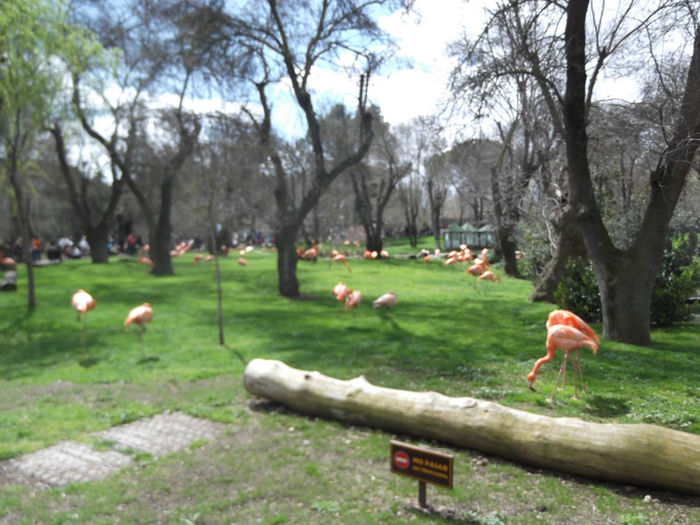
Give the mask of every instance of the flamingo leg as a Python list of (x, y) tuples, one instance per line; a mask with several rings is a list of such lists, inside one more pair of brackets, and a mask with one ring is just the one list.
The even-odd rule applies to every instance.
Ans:
[(560, 389), (563, 390), (565, 389), (566, 371), (567, 361), (568, 357), (568, 353), (564, 351), (564, 354), (560, 370), (560, 374), (562, 375), (562, 384)]
[(578, 351), (576, 351), (576, 355), (578, 364), (578, 368), (580, 376), (581, 384), (582, 389), (583, 393), (587, 393), (584, 382), (583, 378), (583, 374), (580, 360), (580, 356)]
[(557, 388), (559, 384), (560, 379), (562, 375), (565, 375), (566, 368), (566, 364), (568, 360), (568, 351), (564, 351), (564, 357), (562, 365), (559, 372), (553, 392), (551, 397), (545, 400), (550, 403), (553, 402)]
[(84, 352), (86, 348), (86, 325), (87, 313), (83, 316), (82, 333), (82, 346)]

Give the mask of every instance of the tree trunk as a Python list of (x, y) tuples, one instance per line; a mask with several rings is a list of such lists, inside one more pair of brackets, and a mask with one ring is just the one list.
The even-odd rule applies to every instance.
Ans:
[(647, 347), (651, 342), (650, 335), (651, 317), (650, 307), (656, 276), (660, 266), (660, 259), (657, 264), (648, 259), (640, 263), (640, 258), (628, 253), (620, 253), (613, 264), (594, 265), (601, 299), (601, 311), (604, 328), (604, 336), (609, 339)]
[(297, 256), (295, 247), (296, 235), (296, 228), (287, 227), (278, 230), (275, 234), (275, 244), (278, 256), (277, 262), (278, 278), (278, 284), (280, 295), (291, 298), (299, 298), (299, 283), (296, 276)]
[(255, 359), (246, 366), (243, 380), (245, 388), (251, 393), (282, 403), (298, 411), (355, 424), (377, 427), (390, 431), (475, 449), (527, 464), (615, 482), (657, 487), (700, 495), (700, 436), (648, 424), (603, 424), (587, 422), (574, 418), (556, 418), (538, 415), (467, 397), (453, 398), (433, 392), (414, 392), (378, 387), (370, 384), (363, 376), (347, 381), (330, 378), (319, 373), (294, 369), (278, 361)]
[(496, 233), (500, 250), (504, 260), (504, 270), (506, 274), (515, 277), (521, 277), (518, 269), (516, 255), (516, 245), (514, 232), (512, 227), (502, 226), (497, 227)]
[[(154, 275), (172, 275), (174, 272), (172, 264), (172, 258), (170, 254), (171, 250), (171, 226), (169, 221), (159, 220), (155, 229), (150, 232), (150, 252), (151, 258), (154, 262), (154, 266), (150, 272)], [(161, 211), (163, 207), (161, 204)]]
[(91, 259), (93, 263), (107, 263), (109, 256), (108, 242), (109, 234), (109, 228), (105, 222), (102, 222), (94, 227), (87, 226), (86, 235), (86, 239), (90, 248)]
[(588, 258), (583, 238), (576, 222), (575, 215), (572, 208), (567, 206), (557, 223), (557, 238), (555, 254), (546, 266), (529, 300), (533, 302), (555, 302), (554, 294), (563, 277), (567, 263), (571, 259), (577, 257)]
[(28, 306), (31, 310), (36, 307), (35, 286), (33, 267), (31, 257), (31, 232), (28, 214), (28, 206), (24, 199), (23, 191), (20, 182), (17, 178), (17, 166), (18, 162), (16, 157), (12, 151), (9, 159), (9, 179), (15, 195), (16, 214), (22, 238), (22, 250), (27, 276), (27, 294)]
[(585, 96), (586, 82), (585, 29), (588, 1), (578, 0), (567, 3), (567, 18), (565, 31), (567, 72), (563, 111), (565, 127), (565, 136), (571, 200), (589, 254), (593, 263), (600, 292), (603, 318), (603, 333), (606, 338), (639, 345), (650, 345), (650, 324), (651, 295), (655, 278), (661, 263), (663, 246), (671, 217), (684, 186), (700, 140), (700, 27), (696, 29), (693, 52), (678, 120), (668, 146), (661, 156), (657, 167), (651, 174), (649, 184), (649, 200), (639, 232), (630, 248), (624, 251), (615, 248), (605, 227), (595, 196), (588, 163)]
[(366, 249), (370, 251), (370, 252), (375, 251), (379, 254), (383, 248), (383, 238), (381, 234), (381, 225), (378, 224), (376, 228), (373, 228), (371, 232), (366, 232), (367, 238)]
[(85, 233), (90, 248), (92, 263), (107, 263), (109, 254), (108, 247), (108, 241), (109, 231), (113, 222), (116, 208), (122, 193), (123, 185), (123, 179), (116, 178), (116, 169), (113, 164), (113, 178), (109, 200), (97, 224), (93, 225), (91, 218), (91, 208), (87, 194), (88, 183), (86, 177), (80, 175), (81, 189), (80, 193), (75, 186), (69, 164), (66, 156), (65, 145), (61, 126), (57, 122), (50, 130), (55, 140), (55, 145), (61, 169), (73, 209), (80, 221)]

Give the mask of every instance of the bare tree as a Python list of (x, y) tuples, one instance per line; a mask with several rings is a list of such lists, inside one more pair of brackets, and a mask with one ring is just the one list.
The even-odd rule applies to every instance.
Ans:
[[(570, 195), (562, 194), (562, 201), (568, 204), (562, 215), (560, 232), (581, 232), (587, 250), (593, 261), (603, 304), (604, 334), (610, 338), (638, 344), (650, 344), (650, 299), (669, 221), (686, 180), (687, 170), (695, 151), (697, 88), (695, 47), (675, 130), (668, 133), (667, 147), (649, 181), (649, 199), (644, 216), (627, 248), (619, 248), (614, 245), (601, 215), (591, 176), (587, 145), (587, 127), (593, 114), (591, 110), (596, 83), (604, 67), (610, 64), (660, 73), (660, 68), (647, 66), (642, 58), (653, 57), (652, 64), (663, 63), (662, 57), (656, 57), (655, 39), (672, 31), (683, 31), (690, 23), (692, 33), (697, 29), (697, 7), (687, 2), (664, 2), (651, 6), (639, 6), (629, 0), (608, 18), (610, 11), (590, 9), (587, 1), (571, 1), (565, 7), (555, 2), (531, 0), (508, 0), (497, 5), (479, 42), (464, 57), (482, 63), (475, 74), (466, 60), (455, 80), (480, 80), (486, 83), (523, 74), (532, 76), (549, 111), (553, 126), (566, 143)], [(521, 58), (516, 69), (510, 61), (501, 60), (502, 43)], [(559, 242), (560, 254), (578, 241), (567, 242), (562, 238)], [(646, 47), (650, 51), (645, 57), (637, 51)], [(566, 28), (562, 36), (562, 19), (566, 19)], [(587, 41), (586, 29), (590, 29), (591, 38)], [(571, 227), (574, 220), (579, 228)], [(642, 37), (648, 37), (646, 46)]]
[(397, 128), (396, 135), (403, 150), (410, 153), (411, 170), (398, 185), (398, 195), (405, 221), (405, 232), (409, 239), (410, 246), (417, 247), (418, 227), (418, 218), (424, 208), (424, 163), (426, 156), (430, 153), (433, 141), (433, 133), (427, 119), (423, 118), (418, 118)]
[[(221, 30), (222, 40), (229, 39), (228, 55), (240, 57), (237, 64), (245, 63), (249, 67), (244, 71), (231, 69), (229, 74), (251, 81), (255, 87), (259, 111), (249, 107), (245, 109), (257, 128), (261, 144), (266, 149), (274, 179), (274, 193), (277, 210), (275, 241), (278, 257), (279, 294), (289, 297), (298, 297), (299, 285), (296, 275), (297, 256), (294, 243), (306, 217), (319, 202), (320, 197), (337, 177), (360, 161), (368, 151), (372, 138), (371, 115), (366, 109), (368, 76), (377, 65), (376, 58), (368, 52), (372, 39), (375, 46), (384, 36), (369, 14), (370, 9), (393, 4), (385, 0), (369, 0), (351, 3), (322, 0), (300, 3), (269, 0), (263, 5), (256, 3), (254, 10), (245, 4), (230, 14), (219, 13), (224, 24)], [(363, 63), (365, 73), (360, 79), (358, 129), (353, 131), (356, 144), (348, 155), (330, 161), (325, 150), (325, 141), (313, 99), (311, 85), (313, 69), (338, 57), (343, 52)], [(271, 85), (283, 78), (289, 84), (296, 105), (301, 110), (307, 129), (307, 137), (313, 160), (307, 179), (305, 192), (297, 203), (293, 197), (288, 168), (283, 161), (279, 139), (274, 134), (272, 126), (272, 106), (268, 91)]]
[(113, 224), (116, 208), (124, 189), (124, 181), (115, 165), (111, 164), (111, 182), (108, 200), (100, 210), (95, 209), (94, 200), (90, 198), (90, 187), (94, 181), (90, 174), (82, 172), (78, 169), (70, 166), (67, 157), (63, 130), (60, 123), (56, 122), (50, 131), (54, 138), (60, 169), (67, 188), (70, 201), (73, 209), (79, 220), (89, 245), (91, 258), (94, 263), (108, 263), (108, 238)]
[(697, 13), (693, 11), (695, 23), (695, 36), (692, 56), (680, 110), (667, 146), (649, 180), (649, 199), (641, 226), (629, 248), (620, 250), (613, 243), (603, 221), (594, 191), (589, 167), (586, 100), (587, 96), (586, 66), (586, 19), (588, 1), (569, 2), (566, 11), (566, 48), (567, 82), (563, 106), (570, 186), (578, 224), (581, 229), (588, 251), (593, 261), (600, 293), (603, 316), (604, 335), (609, 338), (635, 344), (650, 345), (650, 308), (652, 291), (661, 262), (664, 243), (670, 220), (683, 188), (700, 139), (700, 29), (697, 25)]
[(409, 172), (411, 168), (411, 164), (402, 159), (406, 156), (400, 149), (397, 140), (392, 134), (388, 125), (376, 116), (373, 122), (374, 132), (376, 138), (366, 159), (350, 170), (351, 177), (355, 198), (355, 209), (366, 235), (366, 250), (380, 252), (383, 247), (384, 211), (397, 185)]
[[(79, 75), (74, 75), (74, 104), (85, 131), (104, 148), (138, 202), (148, 226), (151, 256), (155, 264), (151, 272), (156, 275), (172, 274), (171, 248), (172, 238), (171, 212), (175, 179), (189, 156), (193, 153), (201, 128), (198, 117), (184, 108), (184, 101), (194, 74), (199, 66), (200, 42), (177, 30), (175, 23), (179, 17), (178, 2), (132, 2), (126, 19), (122, 7), (108, 4), (89, 23), (97, 29), (106, 47), (116, 46), (121, 49), (123, 57), (122, 67), (116, 80), (127, 99), (127, 103), (107, 104), (114, 124), (114, 131), (109, 139), (99, 132), (88, 116), (81, 92)], [(176, 107), (157, 109), (149, 106), (146, 101), (159, 90), (172, 88), (177, 93), (178, 101)], [(153, 118), (162, 131), (172, 133), (165, 143), (156, 146), (156, 138), (149, 135), (147, 130)], [(145, 188), (154, 180), (158, 181), (158, 199), (150, 199)], [(148, 152), (149, 139), (152, 145), (148, 161), (143, 153)]]

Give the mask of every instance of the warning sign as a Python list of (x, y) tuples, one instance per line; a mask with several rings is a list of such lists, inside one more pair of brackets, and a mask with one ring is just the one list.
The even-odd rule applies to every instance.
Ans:
[(453, 456), (423, 448), (392, 440), (390, 443), (391, 447), (391, 472), (447, 488), (452, 488), (453, 468)]

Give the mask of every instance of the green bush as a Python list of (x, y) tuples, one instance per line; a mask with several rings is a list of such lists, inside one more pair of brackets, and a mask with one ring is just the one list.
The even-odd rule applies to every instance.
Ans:
[[(695, 294), (700, 286), (700, 263), (693, 255), (691, 246), (686, 237), (674, 238), (672, 245), (664, 251), (662, 263), (653, 292), (651, 308), (651, 326), (671, 326), (675, 323), (689, 319), (691, 314), (691, 307), (687, 300)], [(587, 322), (601, 322), (601, 312), (600, 297), (591, 262), (580, 259), (573, 259), (567, 265), (565, 274), (554, 295), (557, 304), (561, 307), (575, 312)]]
[(590, 261), (579, 258), (568, 261), (564, 275), (554, 295), (555, 301), (560, 307), (574, 312), (588, 322), (600, 322), (602, 318), (600, 297), (594, 272)]
[(674, 240), (673, 246), (665, 249), (661, 268), (657, 276), (655, 287), (652, 298), (651, 313), (652, 325), (661, 326), (671, 326), (676, 322), (688, 320), (691, 314), (691, 307), (687, 300), (694, 295), (700, 286), (700, 262), (694, 257), (688, 239), (684, 236)]

